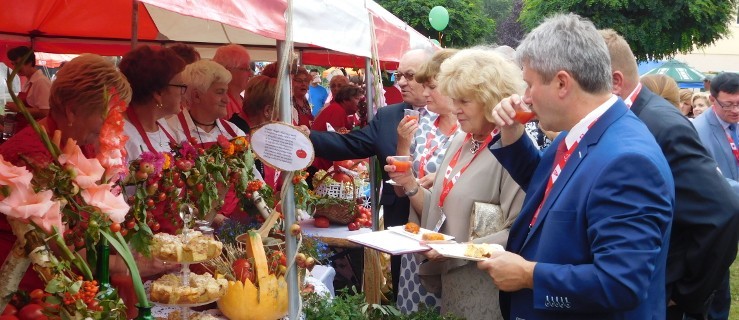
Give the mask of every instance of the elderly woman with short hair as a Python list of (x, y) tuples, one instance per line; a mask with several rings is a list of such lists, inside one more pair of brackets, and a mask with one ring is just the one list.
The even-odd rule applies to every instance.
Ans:
[(237, 44), (230, 44), (218, 48), (212, 60), (223, 66), (231, 75), (231, 79), (228, 85), (228, 91), (227, 95), (228, 99), (227, 113), (224, 119), (229, 119), (232, 115), (240, 112), (243, 101), (241, 94), (246, 89), (246, 84), (253, 74), (251, 63), (251, 59), (249, 54), (245, 47)]
[[(433, 190), (427, 190), (421, 187), (410, 170), (397, 173), (391, 157), (385, 168), (392, 179), (403, 187), (414, 206), (424, 208), (417, 218), (421, 227), (454, 236), (456, 241), (462, 242), (506, 244), (510, 227), (519, 213), (525, 194), (498, 161), (485, 148), (499, 139), (497, 126), (487, 118), (494, 106), (505, 97), (525, 90), (520, 68), (499, 54), (490, 50), (474, 48), (460, 51), (442, 63), (438, 77), (439, 91), (453, 100), (453, 109), (462, 132), (455, 136), (446, 152), (440, 168), (446, 168), (445, 173), (436, 175)], [(441, 312), (469, 319), (502, 319), (498, 301), (498, 289), (486, 273), (477, 269), (476, 264), (466, 260), (445, 258), (433, 249), (423, 253), (428, 262), (421, 264), (418, 272), (427, 291), (441, 293)], [(502, 222), (491, 228), (480, 229), (481, 233), (475, 236), (470, 232), (474, 222), (469, 219), (476, 207), (496, 208), (502, 216)]]
[(132, 88), (133, 95), (125, 116), (124, 132), (129, 138), (126, 144), (126, 150), (130, 161), (138, 159), (142, 152), (171, 152), (170, 143), (178, 144), (184, 137), (178, 137), (166, 122), (166, 118), (180, 113), (181, 98), (187, 90), (187, 86), (183, 82), (181, 74), (185, 67), (185, 62), (172, 50), (168, 48), (145, 46), (140, 46), (124, 55), (118, 67), (128, 80)]
[(236, 125), (226, 120), (228, 113), (227, 105), (229, 104), (228, 90), (232, 75), (222, 66), (214, 61), (206, 60), (200, 60), (187, 66), (183, 72), (182, 78), (184, 83), (188, 88), (185, 97), (188, 102), (189, 110), (183, 110), (175, 117), (168, 118), (169, 125), (177, 132), (189, 141), (193, 141), (205, 148), (215, 143), (219, 135), (223, 135), (229, 139), (246, 135)]

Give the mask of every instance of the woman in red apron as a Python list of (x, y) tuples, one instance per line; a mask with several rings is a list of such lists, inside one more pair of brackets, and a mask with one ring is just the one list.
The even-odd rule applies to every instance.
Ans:
[[(219, 136), (223, 136), (229, 140), (239, 136), (247, 135), (234, 124), (224, 119), (228, 113), (227, 106), (229, 102), (228, 91), (229, 81), (231, 81), (231, 74), (221, 65), (212, 61), (202, 60), (187, 66), (183, 74), (183, 79), (188, 87), (186, 98), (190, 107), (188, 110), (183, 110), (176, 116), (168, 120), (170, 127), (179, 135), (183, 136), (197, 147), (206, 149), (216, 143)], [(224, 204), (214, 222), (217, 224), (235, 212), (240, 212), (239, 200), (231, 186), (224, 200)], [(254, 172), (256, 178), (262, 179), (259, 172)]]
[[(172, 49), (148, 46), (141, 46), (125, 54), (119, 65), (121, 72), (125, 74), (132, 88), (133, 97), (125, 117), (124, 131), (128, 138), (126, 149), (129, 161), (138, 160), (143, 152), (157, 153), (162, 152), (172, 152), (170, 144), (177, 144), (182, 141), (168, 125), (164, 118), (180, 113), (181, 98), (185, 94), (187, 87), (182, 80), (181, 72), (185, 69), (185, 63)], [(169, 201), (163, 201), (157, 203), (153, 211), (154, 219), (160, 226), (159, 230), (152, 230), (174, 234), (182, 227), (179, 216), (164, 209), (169, 207)], [(127, 194), (132, 195), (135, 189), (127, 187)]]
[[(122, 101), (129, 101), (131, 94), (130, 86), (123, 75), (107, 60), (97, 55), (87, 54), (71, 60), (65, 67), (64, 72), (59, 74), (52, 87), (50, 99), (50, 115), (39, 122), (51, 137), (56, 129), (61, 132), (61, 141), (65, 142), (69, 138), (76, 140), (79, 145), (84, 146), (83, 150), (88, 158), (94, 157), (97, 143), (107, 108), (106, 92), (116, 91)], [(32, 170), (33, 165), (43, 166), (52, 162), (53, 158), (33, 128), (27, 127), (0, 146), (0, 155), (7, 161), (17, 166), (25, 166)], [(11, 230), (5, 215), (0, 215), (0, 261), (4, 261), (16, 239)], [(43, 281), (30, 268), (20, 283), (19, 289), (30, 290), (44, 287)]]

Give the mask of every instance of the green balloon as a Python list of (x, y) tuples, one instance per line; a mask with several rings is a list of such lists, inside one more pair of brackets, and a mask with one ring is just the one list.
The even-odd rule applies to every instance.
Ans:
[(429, 21), (431, 25), (435, 30), (440, 31), (444, 30), (447, 26), (449, 21), (449, 14), (446, 8), (442, 6), (434, 6), (429, 13)]
[(441, 45), (439, 41), (435, 39), (431, 39), (431, 42), (435, 44), (440, 47)]

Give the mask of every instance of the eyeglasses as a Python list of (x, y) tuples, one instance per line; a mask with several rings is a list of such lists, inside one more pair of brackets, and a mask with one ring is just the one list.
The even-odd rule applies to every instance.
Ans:
[(188, 86), (184, 84), (168, 84), (168, 86), (176, 87), (180, 88), (180, 92), (182, 96), (183, 95), (186, 93)]
[(293, 81), (299, 83), (310, 83), (310, 79), (304, 78), (293, 78)]
[(413, 73), (405, 72), (407, 73), (395, 72), (394, 75), (395, 77), (395, 81), (399, 81), (401, 78), (406, 77), (404, 78), (408, 81), (413, 81), (414, 79), (415, 74)]
[(731, 103), (730, 104), (725, 102), (723, 103), (718, 100), (719, 99), (714, 99), (716, 102), (723, 110), (728, 111), (739, 108), (739, 102)]

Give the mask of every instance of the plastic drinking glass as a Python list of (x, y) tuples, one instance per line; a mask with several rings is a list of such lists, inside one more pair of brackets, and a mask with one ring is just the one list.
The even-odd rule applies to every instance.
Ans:
[(407, 172), (412, 167), (412, 163), (410, 157), (411, 156), (392, 156), (393, 160), (393, 165), (394, 165), (396, 169), (394, 170), (397, 172)]
[(516, 110), (516, 113), (514, 117), (514, 120), (522, 124), (525, 124), (535, 117), (535, 115), (533, 111), (529, 110)]
[(404, 117), (416, 120), (418, 122), (420, 114), (419, 111), (418, 111), (411, 109), (404, 109)]
[(8, 111), (6, 111), (4, 116), (3, 127), (2, 139), (7, 140), (11, 137), (12, 137), (15, 132), (16, 116), (16, 112)]

